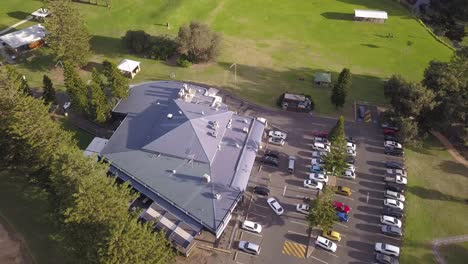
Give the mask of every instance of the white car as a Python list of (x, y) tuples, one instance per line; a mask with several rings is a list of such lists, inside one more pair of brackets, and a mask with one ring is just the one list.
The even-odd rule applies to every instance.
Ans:
[(319, 137), (315, 137), (314, 140), (314, 142), (318, 143), (322, 143), (326, 145), (330, 146), (331, 144), (327, 138)]
[(326, 155), (326, 152), (317, 151), (313, 151), (312, 154), (312, 158), (320, 158)]
[(385, 181), (399, 184), (404, 185), (408, 184), (407, 183), (407, 178), (399, 175), (395, 175), (397, 176), (389, 176), (384, 178)]
[(385, 215), (382, 215), (380, 220), (382, 224), (386, 225), (393, 226), (400, 228), (401, 228), (402, 224), (402, 222), (398, 219), (394, 217)]
[(332, 252), (336, 252), (337, 249), (337, 245), (333, 242), (332, 242), (324, 237), (320, 236), (318, 236), (316, 240), (315, 245), (320, 247), (324, 249)]
[(322, 159), (318, 158), (313, 158), (311, 161), (311, 165), (319, 165), (324, 163)]
[(385, 194), (384, 194), (386, 198), (389, 198), (398, 200), (402, 202), (405, 202), (405, 196), (397, 192), (389, 190), (386, 190)]
[(239, 241), (239, 249), (245, 252), (250, 254), (259, 255), (260, 253), (260, 246), (256, 244), (246, 241)]
[(403, 210), (404, 208), (404, 204), (401, 202), (397, 200), (388, 198), (384, 200), (384, 205), (390, 207), (395, 208), (399, 208), (397, 209)]
[(262, 230), (262, 226), (259, 224), (251, 221), (245, 220), (242, 225), (242, 228), (249, 231), (256, 233), (261, 233)]
[(321, 190), (323, 189), (323, 184), (322, 182), (318, 182), (313, 180), (304, 180), (304, 187), (312, 189)]
[(283, 208), (282, 207), (279, 203), (275, 198), (268, 198), (267, 202), (274, 212), (278, 215), (282, 215), (284, 212)]
[(402, 176), (407, 177), (407, 173), (406, 170), (396, 169), (387, 169), (387, 174), (396, 175), (398, 175)]
[(356, 144), (355, 144), (351, 142), (347, 142), (346, 145), (347, 149), (352, 149), (350, 150), (356, 151)]
[(314, 150), (319, 151), (326, 152), (330, 152), (330, 146), (322, 143), (314, 142), (313, 146), (312, 147)]
[(402, 147), (402, 145), (400, 143), (393, 141), (385, 141), (384, 143), (384, 147), (387, 147), (401, 149)]
[(354, 157), (356, 157), (357, 154), (355, 150), (349, 149), (346, 150), (348, 155)]
[(305, 215), (309, 214), (309, 206), (305, 204), (297, 204), (296, 207), (296, 211), (303, 214), (307, 214)]
[(327, 183), (328, 181), (329, 180), (327, 175), (320, 173), (310, 173), (309, 175), (309, 179), (312, 180), (319, 182), (323, 182)]
[(343, 176), (346, 178), (355, 179), (356, 177), (355, 172), (348, 170), (345, 171)]
[(281, 146), (285, 144), (285, 140), (281, 138), (274, 137), (270, 137), (269, 140), (268, 140), (270, 144), (281, 145)]
[(287, 134), (283, 132), (279, 131), (269, 131), (269, 137), (281, 138), (281, 139), (285, 140), (287, 136)]
[(356, 169), (354, 165), (352, 164), (348, 164), (348, 169), (347, 170), (354, 172), (355, 172)]
[(376, 252), (397, 257), (399, 257), (400, 252), (400, 248), (389, 244), (381, 243), (376, 243), (375, 246), (375, 250)]

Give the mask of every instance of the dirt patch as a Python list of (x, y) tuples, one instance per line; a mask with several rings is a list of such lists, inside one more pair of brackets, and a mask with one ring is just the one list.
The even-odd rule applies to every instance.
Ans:
[(0, 263), (5, 264), (21, 264), (32, 263), (32, 261), (27, 261), (29, 258), (23, 254), (22, 249), (22, 244), (21, 240), (17, 239), (14, 234), (6, 229), (4, 225), (0, 224)]

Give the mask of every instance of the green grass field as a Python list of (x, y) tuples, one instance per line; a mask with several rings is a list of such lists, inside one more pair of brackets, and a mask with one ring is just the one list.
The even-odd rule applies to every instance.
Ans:
[[(349, 110), (353, 100), (362, 100), (384, 104), (382, 81), (396, 72), (411, 80), (419, 80), (430, 59), (447, 60), (451, 54), (450, 50), (435, 40), (413, 19), (404, 7), (392, 0), (316, 0), (312, 1), (292, 0), (288, 1), (256, 0), (242, 1), (236, 0), (201, 0), (197, 1), (181, 0), (114, 0), (112, 9), (88, 4), (76, 4), (85, 18), (92, 36), (93, 60), (100, 63), (104, 57), (117, 62), (124, 57), (133, 58), (123, 46), (121, 38), (127, 30), (144, 30), (152, 34), (166, 34), (175, 35), (180, 25), (195, 20), (206, 22), (224, 35), (223, 51), (217, 62), (206, 65), (198, 65), (188, 69), (170, 66), (163, 62), (137, 58), (142, 62), (142, 71), (133, 82), (168, 78), (174, 72), (177, 79), (205, 83), (229, 89), (242, 97), (267, 106), (273, 106), (279, 94), (285, 91), (311, 94), (317, 104), (317, 111), (324, 114), (331, 114), (336, 112), (329, 103), (330, 89), (313, 86), (312, 81), (313, 73), (318, 70), (331, 71), (335, 78), (342, 67), (349, 67), (355, 75), (345, 111)], [(60, 72), (54, 69), (54, 62), (46, 49), (42, 49), (20, 66), (33, 84), (38, 85), (44, 72), (49, 72), (60, 85)], [(29, 12), (40, 6), (40, 1), (21, 1), (7, 0), (0, 8), (0, 27), (16, 22), (11, 12)], [(352, 21), (354, 8), (386, 10), (391, 17), (384, 25)], [(228, 67), (237, 62), (237, 83), (234, 83), (234, 73)], [(172, 25), (170, 31), (163, 26), (167, 21)], [(387, 38), (387, 34), (393, 34), (394, 38)]]
[[(407, 200), (405, 210), (406, 214), (404, 232), (404, 245), (401, 259), (401, 263), (436, 263), (432, 255), (430, 242), (437, 238), (468, 234), (468, 192), (468, 168), (453, 161), (448, 152), (433, 138), (429, 138), (422, 149), (406, 151), (406, 164), (408, 168), (409, 182), (406, 194)], [(449, 257), (453, 262), (447, 263), (466, 263), (466, 254), (464, 259), (462, 254), (454, 254)], [(463, 250), (456, 248), (454, 252), (459, 253)], [(454, 248), (449, 246), (449, 250)]]
[(442, 255), (446, 261), (446, 263), (453, 264), (464, 264), (468, 258), (468, 242), (463, 242), (465, 243), (460, 243), (443, 246), (440, 250)]

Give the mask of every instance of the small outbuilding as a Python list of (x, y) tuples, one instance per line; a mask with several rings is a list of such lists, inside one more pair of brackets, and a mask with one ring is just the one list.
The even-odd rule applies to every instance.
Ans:
[(377, 23), (383, 23), (388, 19), (388, 15), (387, 12), (383, 11), (373, 10), (363, 10), (355, 9), (355, 15), (354, 17), (356, 21), (365, 21)]
[(132, 79), (134, 78), (137, 73), (141, 70), (140, 66), (140, 62), (127, 59), (123, 59), (118, 66), (118, 69), (126, 76)]
[(45, 17), (49, 16), (50, 14), (49, 10), (45, 8), (41, 7), (43, 8), (41, 8), (37, 10), (32, 13), (31, 14), (34, 20), (41, 21), (43, 21)]
[(29, 50), (34, 49), (41, 46), (45, 43), (45, 38), (47, 34), (46, 29), (40, 24), (39, 24), (20, 30), (1, 36), (0, 35), (0, 40), (5, 47), (9, 50), (18, 53)]
[(322, 86), (328, 86), (330, 83), (331, 85), (331, 73), (327, 72), (316, 72), (314, 75), (314, 80), (315, 84)]

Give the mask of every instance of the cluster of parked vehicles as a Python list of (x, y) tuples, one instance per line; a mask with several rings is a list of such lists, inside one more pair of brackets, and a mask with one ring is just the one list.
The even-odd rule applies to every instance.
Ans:
[(389, 125), (388, 123), (383, 123), (382, 126), (384, 137), (384, 153), (388, 155), (403, 157), (404, 153), (402, 144), (399, 143), (398, 134), (398, 128), (394, 126)]

